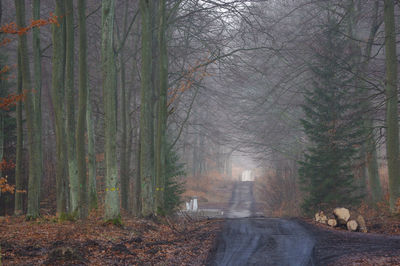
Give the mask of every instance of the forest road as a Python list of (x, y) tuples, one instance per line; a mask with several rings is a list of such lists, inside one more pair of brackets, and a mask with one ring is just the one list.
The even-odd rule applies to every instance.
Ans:
[(216, 247), (210, 256), (208, 261), (208, 265), (313, 265), (312, 258), (312, 254), (315, 241), (313, 237), (301, 224), (294, 220), (271, 218), (252, 217), (254, 212), (253, 207), (254, 203), (253, 192), (253, 182), (238, 182), (235, 186), (233, 191), (229, 210), (226, 215), (227, 219), (223, 229), (217, 240)]
[[(235, 185), (230, 203), (230, 207), (226, 215), (226, 219), (223, 229), (218, 237), (213, 250), (207, 259), (207, 265), (276, 265), (280, 266), (293, 265), (349, 265), (342, 260), (357, 258), (362, 260), (366, 257), (374, 257), (390, 259), (400, 258), (400, 236), (394, 236), (354, 232), (349, 232), (345, 230), (333, 230), (313, 225), (297, 218), (287, 219), (258, 217), (254, 215), (253, 182), (239, 182)], [(400, 265), (397, 260), (390, 264), (387, 260), (381, 263), (361, 264), (364, 265)]]

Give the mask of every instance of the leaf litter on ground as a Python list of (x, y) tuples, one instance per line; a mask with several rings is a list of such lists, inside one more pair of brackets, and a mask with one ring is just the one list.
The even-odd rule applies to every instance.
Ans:
[(100, 216), (92, 216), (87, 221), (71, 221), (59, 222), (54, 216), (45, 216), (35, 221), (25, 221), (24, 217), (8, 217), (0, 219), (0, 235), (1, 257), (4, 265), (25, 265), (30, 264), (35, 265), (39, 264), (50, 265), (107, 265), (111, 264), (124, 265), (155, 265), (159, 264), (166, 265), (203, 265), (212, 247), (217, 234), (221, 230), (222, 220), (214, 219), (190, 220), (180, 217), (151, 220), (124, 217), (122, 227), (104, 223)]

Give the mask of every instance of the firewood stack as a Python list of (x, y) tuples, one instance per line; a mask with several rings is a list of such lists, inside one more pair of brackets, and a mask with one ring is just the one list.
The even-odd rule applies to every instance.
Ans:
[(324, 224), (326, 224), (331, 227), (340, 227), (345, 228), (349, 231), (357, 231), (366, 233), (367, 231), (366, 224), (364, 218), (360, 215), (355, 216), (357, 217), (351, 215), (349, 210), (345, 208), (335, 208), (333, 211), (333, 215), (329, 217), (325, 215), (323, 211), (317, 212), (315, 215), (315, 221)]

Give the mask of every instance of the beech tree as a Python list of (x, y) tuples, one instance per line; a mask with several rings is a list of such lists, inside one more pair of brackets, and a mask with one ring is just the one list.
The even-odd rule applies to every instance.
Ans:
[[(41, 142), (37, 143), (37, 135), (40, 135), (39, 130), (38, 120), (36, 119), (38, 115), (34, 113), (40, 111), (35, 108), (35, 97), (32, 90), (31, 75), (30, 71), (28, 53), (27, 38), (25, 34), (23, 34), (18, 36), (19, 44), (19, 50), (20, 58), (19, 62), (21, 71), (22, 81), (22, 89), (26, 92), (25, 109), (26, 117), (27, 121), (28, 139), (29, 163), (29, 174), (28, 197), (28, 202), (27, 219), (36, 219), (39, 215), (40, 180), (42, 174), (39, 172), (41, 163), (41, 155), (39, 154)], [(17, 26), (20, 28), (25, 28), (25, 1), (21, 0), (15, 0)]]
[(167, 101), (168, 79), (168, 63), (167, 40), (166, 32), (167, 30), (166, 18), (167, 14), (166, 9), (166, 0), (161, 0), (159, 4), (159, 10), (158, 17), (159, 15), (158, 32), (158, 45), (159, 53), (158, 51), (159, 60), (158, 64), (159, 68), (158, 71), (159, 75), (157, 116), (157, 123), (155, 153), (155, 210), (159, 213), (164, 213), (164, 204), (165, 198), (164, 193), (165, 189), (166, 167), (167, 141), (166, 137), (167, 121)]
[(387, 134), (386, 144), (389, 180), (390, 206), (390, 210), (393, 212), (398, 212), (396, 205), (397, 200), (400, 196), (400, 172), (399, 149), (399, 135), (398, 112), (398, 98), (397, 81), (398, 77), (397, 70), (397, 65), (396, 38), (394, 8), (394, 2), (390, 0), (385, 0), (384, 5), (385, 42), (386, 81), (386, 136)]
[(90, 210), (98, 208), (98, 202), (96, 182), (96, 162), (95, 143), (94, 120), (93, 122), (92, 106), (90, 100), (90, 88), (87, 88), (87, 96), (86, 117), (86, 121), (88, 140), (88, 186), (89, 208)]
[(106, 174), (105, 181), (106, 185), (105, 198), (105, 220), (111, 220), (116, 223), (120, 223), (119, 192), (119, 183), (117, 162), (116, 149), (116, 128), (117, 124), (116, 117), (116, 73), (115, 56), (113, 47), (114, 41), (114, 12), (115, 5), (114, 0), (106, 0), (102, 2), (102, 31), (101, 62), (103, 77), (103, 96), (105, 116), (105, 152)]
[[(85, 135), (85, 127), (87, 119), (87, 110), (86, 110), (88, 101), (87, 74), (87, 42), (86, 19), (86, 0), (79, 0), (78, 3), (79, 31), (79, 91), (78, 114), (78, 118), (76, 132), (76, 137), (77, 165), (79, 188), (78, 200), (79, 216), (81, 218), (86, 218), (88, 210), (87, 176), (86, 169)], [(92, 151), (89, 150), (88, 160), (90, 164), (94, 164)], [(89, 173), (89, 178), (93, 183), (93, 169), (91, 169), (91, 173)], [(91, 142), (91, 135), (88, 134), (88, 142)], [(94, 201), (97, 196), (91, 195)], [(92, 130), (91, 127), (88, 132)], [(92, 206), (96, 204), (93, 202)]]
[(154, 170), (154, 123), (152, 117), (153, 117), (152, 82), (152, 62), (153, 58), (152, 47), (152, 20), (154, 9), (154, 0), (140, 0), (140, 10), (142, 23), (141, 28), (142, 42), (141, 55), (142, 59), (141, 66), (141, 101), (140, 124), (140, 167), (141, 189), (141, 212), (144, 217), (151, 216), (154, 212)]
[(66, 37), (65, 44), (65, 94), (66, 102), (65, 106), (66, 118), (66, 138), (68, 162), (68, 167), (70, 206), (69, 212), (74, 215), (78, 212), (78, 197), (80, 184), (78, 178), (77, 159), (75, 135), (75, 102), (74, 97), (75, 93), (74, 78), (74, 47), (75, 49), (74, 40), (74, 12), (73, 1), (65, 1), (65, 24)]
[[(18, 101), (16, 108), (16, 129), (17, 133), (16, 154), (15, 181), (15, 192), (14, 215), (21, 215), (23, 212), (23, 195), (22, 191), (24, 190), (23, 183), (22, 167), (23, 163), (22, 159), (23, 151), (23, 129), (22, 114), (23, 110), (22, 101)], [(18, 47), (17, 58), (18, 61), (17, 66), (17, 92), (19, 95), (22, 94), (22, 82), (21, 59), (20, 50)]]
[[(41, 102), (42, 90), (42, 68), (40, 37), (40, 31), (39, 27), (34, 27), (32, 30), (33, 66), (34, 88), (34, 116), (36, 128), (35, 137), (35, 150), (37, 158), (35, 158), (35, 166), (37, 173), (38, 177), (34, 185), (39, 192), (39, 200), (40, 198), (41, 181), (43, 176), (43, 165), (42, 142), (42, 106)], [(34, 22), (40, 19), (40, 0), (34, 0), (32, 8), (32, 16)]]
[(57, 215), (62, 218), (67, 215), (68, 209), (68, 177), (67, 175), (68, 171), (67, 164), (68, 160), (67, 153), (65, 125), (64, 115), (65, 75), (65, 43), (66, 39), (65, 32), (65, 2), (61, 0), (57, 0), (56, 3), (55, 14), (58, 18), (59, 25), (52, 24), (52, 40), (53, 44), (52, 71), (52, 99), (54, 111), (55, 121), (56, 145), (56, 171)]

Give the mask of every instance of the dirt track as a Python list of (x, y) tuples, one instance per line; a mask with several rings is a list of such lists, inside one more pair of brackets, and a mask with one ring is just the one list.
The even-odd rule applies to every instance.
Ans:
[(254, 201), (251, 182), (236, 183), (232, 196), (226, 222), (222, 231), (217, 240), (216, 246), (208, 260), (208, 265), (342, 265), (338, 261), (347, 256), (372, 256), (400, 256), (400, 237), (392, 237), (379, 235), (333, 231), (317, 227), (298, 219), (286, 219), (254, 217)]

